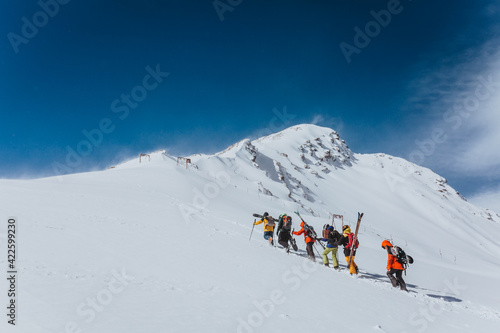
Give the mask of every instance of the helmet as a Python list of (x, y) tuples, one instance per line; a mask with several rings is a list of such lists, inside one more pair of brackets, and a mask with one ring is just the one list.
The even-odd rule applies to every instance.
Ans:
[(382, 248), (386, 249), (388, 247), (386, 246), (392, 247), (392, 245), (388, 240), (384, 240), (381, 245), (382, 247)]
[(262, 215), (265, 217), (269, 216), (269, 214), (270, 213), (266, 212)]
[(349, 225), (344, 225), (342, 229), (343, 231), (347, 229), (348, 227), (349, 229)]
[(333, 226), (329, 226), (327, 229), (331, 231), (335, 230), (334, 229), (334, 227)]

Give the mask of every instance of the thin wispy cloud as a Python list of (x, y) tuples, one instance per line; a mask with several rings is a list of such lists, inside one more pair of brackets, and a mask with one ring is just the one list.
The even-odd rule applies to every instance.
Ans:
[(322, 115), (314, 115), (314, 116), (311, 122), (312, 124), (317, 125), (324, 121), (324, 116)]
[(485, 192), (479, 193), (469, 198), (469, 201), (476, 205), (480, 207), (486, 208), (491, 210), (500, 215), (500, 186), (493, 189), (487, 190)]
[[(408, 100), (409, 106), (422, 112), (426, 120), (418, 127), (417, 140), (408, 156), (420, 156), (422, 164), (452, 173), (478, 177), (483, 176), (500, 177), (500, 151), (496, 147), (500, 139), (498, 131), (500, 123), (500, 39), (494, 38), (476, 48), (471, 48), (460, 54), (444, 58), (435, 71), (424, 71), (422, 76), (411, 83), (411, 90), (416, 93)], [(436, 131), (442, 133), (440, 140), (435, 140), (432, 133)]]
[(341, 118), (332, 116), (327, 114), (315, 114), (310, 122), (311, 124), (332, 128), (332, 129), (338, 131), (336, 132), (341, 132), (344, 127), (344, 124)]

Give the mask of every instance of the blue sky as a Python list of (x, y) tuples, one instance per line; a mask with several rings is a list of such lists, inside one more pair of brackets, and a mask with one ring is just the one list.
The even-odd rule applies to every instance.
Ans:
[[(494, 1), (299, 1), (252, 1), (248, 0), (188, 1), (124, 0), (106, 1), (30, 0), (19, 3), (0, 1), (2, 41), (0, 51), (0, 149), (4, 157), (0, 166), (0, 178), (44, 176), (105, 168), (125, 158), (157, 149), (166, 149), (174, 155), (216, 152), (245, 137), (254, 137), (269, 128), (280, 129), (299, 123), (315, 123), (338, 130), (354, 152), (365, 153), (383, 152), (409, 159), (431, 168), (449, 180), (450, 184), (468, 197), (500, 192), (500, 158), (497, 147), (499, 118), (500, 72), (498, 38), (500, 30), (500, 1)], [(484, 97), (474, 111), (451, 111), (454, 105), (470, 101), (482, 83), (487, 84), (478, 90)], [(87, 139), (84, 133), (93, 136), (94, 146), (82, 144)], [(79, 152), (78, 158), (67, 160), (70, 150)], [(440, 132), (439, 140), (431, 140)]]

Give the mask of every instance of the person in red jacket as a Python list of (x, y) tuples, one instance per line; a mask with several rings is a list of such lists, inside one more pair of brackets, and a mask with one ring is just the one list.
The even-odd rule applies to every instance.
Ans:
[(382, 248), (386, 250), (388, 254), (387, 269), (387, 275), (392, 283), (393, 287), (399, 286), (401, 290), (407, 291), (406, 284), (402, 277), (404, 269), (404, 265), (397, 261), (397, 257), (392, 254), (391, 249), (394, 246), (387, 240), (382, 241)]
[(295, 235), (300, 235), (304, 234), (306, 245), (306, 250), (309, 257), (314, 263), (315, 261), (315, 257), (313, 247), (315, 240), (313, 237), (310, 237), (304, 228), (305, 223), (303, 222), (300, 224), (301, 228), (299, 231), (293, 231), (294, 236)]
[[(354, 260), (356, 255), (356, 251), (359, 245), (359, 241), (354, 239), (354, 233), (352, 233), (350, 227), (347, 225), (343, 225), (343, 237), (340, 244), (344, 246), (344, 253), (347, 264), (351, 275), (355, 274), (355, 275), (359, 273), (359, 269), (357, 265)], [(349, 260), (351, 252), (351, 247), (354, 247), (353, 256), (351, 261), (351, 265), (349, 267)]]

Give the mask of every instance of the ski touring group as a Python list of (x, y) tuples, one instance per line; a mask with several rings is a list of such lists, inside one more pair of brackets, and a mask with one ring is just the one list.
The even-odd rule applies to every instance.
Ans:
[[(271, 246), (275, 246), (275, 233), (277, 236), (277, 243), (285, 249), (286, 253), (290, 253), (291, 248), (297, 252), (298, 248), (293, 235), (299, 236), (304, 235), (307, 255), (310, 260), (316, 261), (315, 250), (319, 254), (315, 246), (316, 242), (320, 244), (323, 249), (321, 256), (325, 266), (330, 267), (329, 254), (331, 254), (332, 266), (335, 270), (340, 270), (337, 256), (339, 247), (343, 246), (343, 252), (350, 275), (358, 275), (359, 269), (354, 259), (359, 246), (358, 233), (363, 213), (358, 213), (358, 218), (354, 232), (351, 229), (349, 225), (342, 225), (342, 232), (337, 231), (333, 225), (327, 224), (323, 226), (322, 234), (318, 236), (313, 227), (305, 222), (298, 211), (294, 213), (297, 214), (301, 221), (300, 225), (301, 229), (297, 231), (292, 227), (292, 216), (285, 214), (281, 214), (277, 219), (272, 217), (266, 212), (263, 214), (253, 214), (254, 217), (261, 218), (257, 221), (254, 221), (250, 238), (251, 239), (254, 227), (261, 224), (264, 224), (264, 232), (263, 236)], [(398, 287), (404, 291), (408, 291), (403, 276), (409, 264), (413, 264), (413, 258), (405, 253), (401, 247), (393, 245), (389, 240), (384, 240), (380, 246), (387, 252), (388, 258), (386, 267), (388, 276), (393, 287)]]

